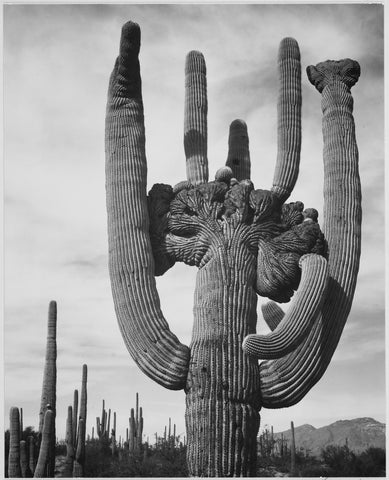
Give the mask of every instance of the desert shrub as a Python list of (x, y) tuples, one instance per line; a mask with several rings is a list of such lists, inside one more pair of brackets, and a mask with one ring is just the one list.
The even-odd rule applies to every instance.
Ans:
[(161, 447), (148, 449), (146, 456), (143, 452), (137, 453), (130, 453), (126, 450), (117, 451), (113, 457), (108, 442), (101, 442), (96, 440), (86, 442), (86, 451), (85, 476), (90, 477), (185, 477), (188, 475), (186, 463), (186, 447), (170, 447), (166, 445)]
[(375, 447), (371, 447), (357, 456), (355, 464), (355, 476), (383, 477), (387, 476), (386, 475), (386, 453), (384, 449)]
[(321, 456), (324, 463), (328, 468), (330, 472), (330, 476), (346, 476), (344, 477), (354, 476), (355, 464), (355, 454), (351, 451), (347, 445), (342, 446), (334, 445), (330, 445), (321, 451)]

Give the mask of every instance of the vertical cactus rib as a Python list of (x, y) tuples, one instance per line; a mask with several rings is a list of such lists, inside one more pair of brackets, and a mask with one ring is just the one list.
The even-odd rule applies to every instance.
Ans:
[(239, 181), (247, 179), (250, 179), (251, 167), (249, 147), (249, 140), (246, 123), (243, 120), (237, 119), (231, 123), (229, 131), (228, 148), (228, 158), (227, 156), (226, 166), (230, 167), (233, 173), (233, 177)]
[(262, 313), (264, 319), (271, 331), (274, 331), (281, 321), (285, 315), (284, 311), (282, 309), (275, 301), (270, 301), (265, 304), (261, 305), (261, 309)]
[(184, 123), (184, 146), (186, 158), (186, 163), (187, 179), (191, 184), (196, 185), (207, 182), (208, 178), (207, 139), (207, 109), (208, 111), (207, 98), (206, 65), (202, 53), (197, 51), (190, 51), (186, 57), (185, 70), (185, 100)]
[(272, 191), (284, 202), (290, 195), (298, 178), (301, 146), (301, 106), (302, 102), (301, 89), (301, 76), (300, 53), (298, 43), (292, 38), (284, 38), (280, 44), (278, 56), (279, 86), (279, 92), (277, 113), (278, 123), (277, 150), (277, 158), (273, 182)]
[(313, 67), (308, 67), (309, 79), (322, 94), (323, 128), (324, 149), (323, 153), (325, 182), (324, 187), (324, 220), (323, 231), (328, 244), (328, 257), (329, 279), (327, 292), (321, 312), (307, 338), (294, 352), (278, 360), (261, 362), (260, 366), (262, 383), (261, 390), (263, 405), (268, 408), (280, 408), (296, 404), (323, 375), (330, 361), (338, 343), (350, 310), (355, 289), (359, 263), (361, 244), (361, 190), (358, 169), (358, 152), (355, 135), (355, 127), (352, 113), (353, 109), (353, 101), (350, 89), (357, 81), (360, 70), (357, 62), (348, 59), (337, 62), (327, 61)]
[[(44, 478), (46, 471), (46, 466), (50, 460), (52, 441), (52, 425), (54, 421), (54, 411), (50, 410), (46, 410), (44, 417), (42, 432), (42, 437), (37, 464), (35, 470), (34, 474), (34, 478)], [(54, 475), (51, 476), (54, 477)]]
[(302, 271), (300, 285), (287, 312), (275, 330), (267, 335), (251, 334), (245, 337), (242, 346), (244, 351), (248, 354), (256, 358), (267, 359), (273, 359), (280, 358), (294, 350), (306, 337), (311, 327), (321, 308), (328, 279), (327, 262), (323, 257), (315, 254), (308, 254), (301, 257), (299, 264)]
[(50, 424), (52, 429), (49, 457), (48, 467), (47, 476), (54, 476), (55, 462), (55, 440), (56, 436), (55, 429), (56, 403), (56, 384), (57, 370), (56, 366), (57, 352), (57, 343), (56, 339), (57, 333), (57, 304), (55, 301), (51, 301), (49, 305), (47, 331), (47, 335), (45, 363), (42, 390), (40, 411), (39, 418), (39, 433), (42, 434), (43, 425), (45, 414), (49, 406), (53, 413), (53, 420)]
[(18, 407), (11, 407), (10, 412), (10, 441), (8, 461), (8, 477), (13, 478), (21, 477), (20, 454), (20, 415)]
[(142, 371), (161, 385), (171, 389), (179, 389), (184, 388), (189, 358), (189, 349), (180, 343), (171, 332), (160, 308), (160, 303), (154, 276), (154, 264), (149, 235), (149, 224), (146, 194), (146, 179), (147, 169), (145, 151), (145, 139), (140, 70), (138, 57), (140, 45), (140, 30), (137, 24), (128, 21), (122, 30), (119, 56), (111, 77), (108, 98), (106, 120), (106, 178), (109, 254), (109, 266), (114, 304), (122, 336), (131, 355)]

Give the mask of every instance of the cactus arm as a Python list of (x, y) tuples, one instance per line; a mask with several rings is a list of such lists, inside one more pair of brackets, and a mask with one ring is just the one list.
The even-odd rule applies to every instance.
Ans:
[(207, 109), (208, 111), (207, 98), (206, 65), (202, 52), (192, 51), (187, 54), (185, 65), (185, 100), (184, 123), (184, 146), (186, 158), (186, 163), (187, 179), (191, 184), (196, 185), (207, 182), (208, 178), (207, 139)]
[(160, 308), (160, 302), (154, 278), (154, 264), (150, 244), (146, 192), (146, 173), (145, 139), (140, 71), (138, 56), (140, 45), (140, 30), (138, 25), (128, 22), (122, 29), (120, 53), (111, 77), (108, 98), (106, 122), (106, 179), (110, 275), (116, 313), (123, 338), (131, 355), (140, 368), (151, 378), (160, 384), (171, 389), (180, 389), (184, 387), (186, 378), (189, 358), (189, 349), (180, 343), (170, 330)]
[(281, 307), (274, 301), (270, 301), (265, 304), (261, 305), (262, 314), (265, 321), (269, 327), (272, 332), (279, 324), (282, 320), (285, 314)]
[(302, 102), (301, 91), (301, 75), (300, 54), (297, 42), (292, 38), (286, 38), (281, 41), (278, 56), (278, 64), (279, 78), (280, 82), (277, 113), (278, 121), (277, 152), (277, 158), (273, 182), (272, 190), (280, 199), (283, 203), (290, 195), (298, 178), (301, 146), (301, 106)]
[(308, 68), (308, 76), (322, 94), (323, 130), (324, 150), (323, 154), (325, 182), (324, 189), (324, 220), (323, 229), (328, 245), (328, 260), (329, 278), (327, 292), (321, 312), (308, 336), (294, 352), (278, 360), (261, 362), (260, 367), (262, 380), (261, 389), (263, 405), (268, 408), (279, 408), (293, 405), (299, 401), (323, 375), (330, 361), (338, 343), (350, 310), (355, 289), (359, 263), (361, 243), (361, 190), (358, 169), (358, 152), (355, 136), (355, 127), (352, 113), (353, 109), (353, 101), (350, 89), (357, 81), (360, 69), (358, 63), (350, 60), (345, 60), (338, 62), (328, 61)]
[(13, 478), (21, 477), (20, 454), (20, 415), (18, 407), (11, 407), (10, 412), (10, 443), (8, 461), (8, 477)]
[(304, 339), (307, 335), (312, 324), (320, 310), (328, 279), (327, 264), (326, 260), (321, 256), (314, 254), (308, 254), (301, 257), (299, 262), (302, 272), (300, 284), (289, 309), (275, 330), (267, 335), (251, 334), (245, 337), (242, 346), (244, 351), (253, 357), (264, 359), (274, 359), (279, 358), (293, 351)]
[(43, 478), (45, 475), (46, 466), (50, 459), (50, 453), (52, 446), (52, 425), (54, 421), (54, 411), (50, 410), (46, 410), (44, 420), (42, 431), (42, 439), (40, 447), (38, 459), (34, 474), (34, 478)]
[(228, 150), (228, 155), (226, 163), (226, 166), (231, 168), (233, 175), (238, 181), (250, 179), (250, 173), (251, 167), (249, 147), (249, 141), (246, 123), (242, 120), (236, 119), (231, 123), (229, 131)]

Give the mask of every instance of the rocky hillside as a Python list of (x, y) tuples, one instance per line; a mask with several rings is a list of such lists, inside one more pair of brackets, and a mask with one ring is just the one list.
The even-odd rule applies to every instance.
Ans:
[[(302, 448), (307, 450), (313, 455), (320, 455), (321, 449), (331, 444), (341, 446), (347, 444), (352, 451), (359, 453), (365, 450), (369, 447), (376, 447), (385, 448), (385, 424), (379, 422), (371, 418), (366, 417), (350, 420), (340, 420), (327, 426), (316, 428), (308, 424), (303, 425), (295, 428), (295, 433), (296, 449)], [(284, 438), (290, 441), (291, 437), (291, 429), (287, 431), (276, 433), (274, 438), (280, 438), (282, 433)]]

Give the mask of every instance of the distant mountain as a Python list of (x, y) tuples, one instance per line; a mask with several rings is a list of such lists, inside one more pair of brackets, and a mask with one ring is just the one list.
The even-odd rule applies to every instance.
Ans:
[[(349, 420), (339, 420), (327, 426), (316, 428), (309, 424), (305, 424), (294, 428), (295, 432), (295, 441), (297, 450), (301, 448), (306, 449), (313, 455), (319, 456), (322, 449), (330, 445), (337, 445), (342, 446), (347, 444), (352, 451), (359, 453), (370, 447), (376, 447), (385, 448), (385, 424), (368, 417)], [(282, 434), (289, 444), (291, 437), (291, 429), (283, 432), (279, 432), (274, 434), (275, 439), (280, 438)]]

